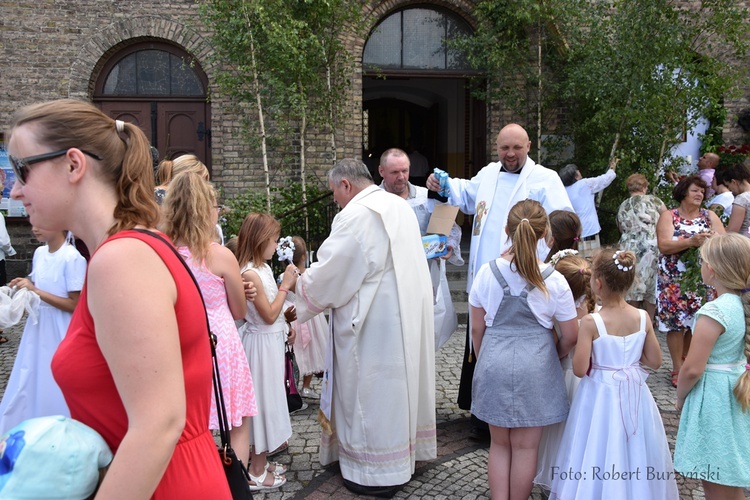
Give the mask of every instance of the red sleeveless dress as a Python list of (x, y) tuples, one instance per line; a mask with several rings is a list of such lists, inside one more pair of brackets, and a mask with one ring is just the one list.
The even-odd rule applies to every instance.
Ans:
[[(186, 395), (186, 420), (184, 429), (165, 472), (152, 498), (159, 499), (191, 498), (200, 499), (231, 499), (231, 495), (208, 423), (212, 386), (212, 364), (204, 310), (198, 290), (177, 256), (162, 242), (152, 236), (135, 231), (123, 231), (108, 238), (103, 244), (118, 238), (135, 238), (145, 242), (159, 254), (175, 280), (178, 291), (175, 309), (179, 330)], [(87, 284), (84, 285), (66, 336), (52, 359), (53, 374), (63, 393), (72, 417), (91, 427), (101, 434), (115, 454), (127, 430), (127, 415), (106, 362), (96, 341), (93, 320), (87, 306)], [(151, 451), (145, 448), (142, 453), (147, 454)]]

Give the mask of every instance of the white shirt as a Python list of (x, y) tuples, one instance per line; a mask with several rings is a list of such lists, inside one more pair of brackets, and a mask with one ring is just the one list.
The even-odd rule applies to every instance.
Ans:
[(4, 216), (0, 213), (0, 260), (4, 260), (6, 256), (12, 256), (16, 255), (16, 250), (12, 247), (10, 238), (8, 232), (6, 228)]
[(731, 191), (728, 191), (723, 193), (715, 195), (707, 204), (708, 208), (714, 205), (721, 205), (724, 209), (724, 214), (731, 217), (732, 208), (734, 197)]
[[(568, 321), (577, 317), (576, 306), (569, 286), (563, 275), (554, 270), (545, 281), (549, 296), (545, 296), (543, 291), (537, 288), (528, 293), (527, 299), (531, 312), (543, 327), (552, 328), (555, 319), (559, 322)], [(497, 310), (503, 299), (504, 294), (488, 263), (481, 267), (474, 280), (469, 297), (469, 305), (479, 308), (486, 310), (485, 319), (486, 326), (492, 326)], [(499, 257), (496, 262), (503, 277), (508, 284), (512, 295), (519, 295), (527, 283), (518, 273), (512, 270), (508, 261)], [(540, 264), (540, 270), (545, 269), (549, 264)]]
[(581, 221), (582, 227), (582, 237), (592, 236), (598, 234), (601, 230), (596, 211), (595, 202), (595, 194), (603, 190), (611, 184), (617, 175), (614, 170), (608, 168), (607, 172), (599, 176), (591, 178), (584, 178), (565, 188), (574, 210)]

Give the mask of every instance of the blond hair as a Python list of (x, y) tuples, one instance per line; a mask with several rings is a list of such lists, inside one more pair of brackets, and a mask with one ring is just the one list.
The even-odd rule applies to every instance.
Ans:
[(280, 223), (271, 215), (260, 213), (249, 213), (245, 218), (241, 226), (238, 236), (237, 253), (236, 253), (240, 268), (244, 267), (247, 263), (252, 262), (255, 266), (259, 266), (265, 263), (263, 252), (268, 241), (278, 239), (280, 235)]
[(157, 182), (159, 186), (163, 186), (168, 184), (172, 180), (173, 174), (173, 160), (164, 159), (159, 163), (157, 171)]
[(547, 228), (547, 215), (541, 204), (537, 201), (527, 199), (519, 202), (511, 208), (508, 217), (507, 230), (511, 240), (513, 256), (511, 264), (515, 266), (518, 273), (528, 283), (538, 288), (547, 296), (548, 292), (540, 270), (537, 255), (537, 241), (544, 236)]
[(596, 298), (591, 288), (591, 277), (592, 273), (589, 262), (585, 259), (577, 255), (570, 255), (560, 258), (554, 266), (557, 271), (561, 273), (568, 283), (574, 298), (576, 301), (582, 297), (585, 297), (583, 304), (589, 313), (594, 312), (596, 304)]
[[(722, 235), (715, 235), (705, 241), (701, 248), (701, 258), (710, 265), (715, 274), (715, 279), (729, 290), (740, 293), (745, 319), (744, 352), (746, 364), (750, 358), (750, 258), (750, 239), (736, 233), (729, 233)], [(750, 411), (750, 371), (746, 369), (739, 379), (734, 388), (734, 395), (745, 412)]]
[(648, 189), (648, 182), (645, 176), (639, 173), (634, 173), (629, 176), (626, 180), (626, 186), (630, 194), (643, 191)]
[(172, 162), (172, 178), (181, 173), (188, 172), (192, 172), (197, 174), (207, 181), (209, 180), (209, 172), (205, 164), (200, 161), (197, 156), (190, 154), (186, 154), (175, 158)]
[(211, 219), (212, 211), (215, 211), (216, 195), (213, 187), (198, 174), (191, 172), (185, 172), (175, 176), (172, 180), (163, 205), (164, 216), (159, 228), (175, 242), (188, 247), (193, 258), (198, 263), (204, 263), (208, 260), (210, 246), (214, 239), (216, 232), (215, 225)]
[(141, 129), (127, 122), (119, 122), (123, 131), (118, 132), (116, 122), (90, 103), (72, 99), (63, 99), (29, 105), (18, 110), (11, 119), (9, 138), (15, 129), (23, 125), (32, 124), (36, 127), (36, 137), (39, 142), (55, 149), (76, 148), (92, 152), (102, 159), (94, 163), (93, 170), (102, 179), (113, 187), (117, 197), (117, 201), (113, 214), (115, 221), (108, 231), (109, 235), (137, 226), (154, 227), (159, 219), (159, 209), (154, 197), (153, 162), (149, 143)]

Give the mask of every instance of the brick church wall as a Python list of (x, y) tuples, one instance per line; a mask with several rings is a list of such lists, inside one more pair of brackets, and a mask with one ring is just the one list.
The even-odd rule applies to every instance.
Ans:
[[(3, 19), (0, 29), (0, 130), (6, 128), (11, 113), (20, 106), (32, 102), (67, 97), (91, 99), (95, 82), (108, 58), (127, 45), (148, 40), (168, 41), (180, 47), (195, 58), (207, 75), (209, 83), (212, 142), (213, 180), (226, 196), (262, 189), (264, 180), (259, 149), (243, 139), (241, 119), (215, 85), (215, 69), (210, 60), (209, 34), (201, 24), (195, 0), (148, 1), (134, 0), (35, 0), (2, 1)], [(336, 133), (337, 157), (361, 157), (361, 122), (362, 68), (358, 64), (352, 76), (346, 116)], [(8, 226), (19, 255), (8, 262), (11, 276), (28, 273), (28, 264), (36, 244), (25, 220), (10, 218)], [(739, 97), (726, 100), (729, 116), (724, 132), (728, 142), (749, 142), (750, 138), (737, 124), (736, 115), (750, 107), (750, 85)], [(492, 103), (487, 109), (487, 160), (495, 158), (495, 136), (502, 125), (514, 120), (530, 126), (499, 103)], [(308, 168), (321, 174), (330, 166), (329, 137), (325, 132), (312, 130), (308, 139)], [(414, 5), (425, 5), (424, 0), (361, 0), (370, 30), (391, 11)], [(286, 150), (271, 156), (272, 167), (281, 169), (275, 180), (281, 182), (295, 174), (298, 142), (292, 142)], [(428, 3), (453, 11), (474, 27), (472, 12), (475, 0), (435, 0)], [(360, 62), (367, 35), (350, 35), (345, 38), (347, 46)]]

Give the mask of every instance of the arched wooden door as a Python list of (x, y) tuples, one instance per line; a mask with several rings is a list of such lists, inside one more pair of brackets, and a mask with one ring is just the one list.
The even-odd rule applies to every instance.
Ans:
[(105, 65), (95, 85), (94, 102), (111, 117), (137, 124), (145, 133), (159, 153), (159, 157), (172, 159), (186, 153), (194, 154), (211, 169), (210, 114), (206, 98), (207, 78), (195, 60), (179, 48), (166, 43), (147, 42), (132, 45), (115, 54)]

